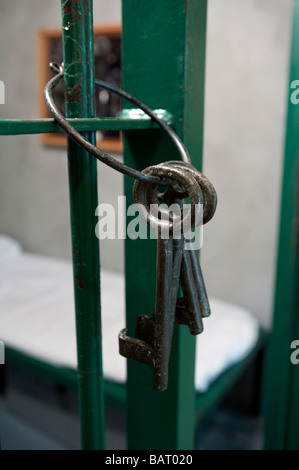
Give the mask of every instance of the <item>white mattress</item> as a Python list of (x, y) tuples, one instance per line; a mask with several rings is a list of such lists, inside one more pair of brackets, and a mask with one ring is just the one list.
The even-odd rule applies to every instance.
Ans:
[[(4, 245), (7, 256), (1, 256), (1, 246), (3, 249), (3, 238), (0, 237), (0, 338), (6, 345), (51, 364), (76, 368), (76, 343), (71, 263), (38, 255), (22, 253), (17, 245), (9, 250), (6, 238)], [(245, 357), (255, 345), (258, 335), (258, 323), (251, 313), (238, 306), (214, 299), (210, 299), (212, 313), (211, 317), (204, 319), (204, 332), (196, 338), (196, 360), (195, 389), (200, 392), (206, 391), (211, 382), (228, 367)], [(126, 326), (125, 320), (124, 279), (123, 275), (102, 269), (101, 274), (102, 308), (103, 370), (105, 378), (119, 382), (126, 382), (126, 360), (118, 354), (118, 332)]]

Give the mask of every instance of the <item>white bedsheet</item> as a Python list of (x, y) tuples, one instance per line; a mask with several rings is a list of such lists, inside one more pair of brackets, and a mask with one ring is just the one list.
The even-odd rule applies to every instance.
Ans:
[(5, 260), (13, 257), (19, 255), (23, 251), (21, 246), (17, 241), (10, 237), (5, 235), (0, 234), (0, 265)]
[[(52, 364), (76, 368), (76, 357), (75, 328), (72, 277), (72, 268), (70, 262), (19, 252), (13, 256), (0, 259), (0, 338), (8, 346)], [(195, 386), (197, 391), (205, 391), (216, 377), (227, 368), (247, 355), (256, 342), (258, 334), (258, 322), (249, 312), (238, 306), (210, 298), (212, 314), (210, 318), (204, 319), (204, 332), (197, 337)], [(125, 327), (124, 292), (124, 277), (120, 274), (101, 269), (102, 310), (103, 365), (104, 377), (123, 383), (126, 379), (126, 360), (118, 354), (118, 332)]]

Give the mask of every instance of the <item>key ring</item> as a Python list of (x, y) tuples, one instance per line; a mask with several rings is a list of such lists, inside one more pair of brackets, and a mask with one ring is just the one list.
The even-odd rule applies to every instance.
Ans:
[[(174, 184), (168, 179), (161, 179), (157, 177), (150, 176), (136, 170), (118, 161), (111, 156), (92, 144), (81, 135), (67, 120), (58, 110), (53, 99), (52, 91), (64, 75), (64, 65), (53, 62), (50, 62), (50, 67), (56, 74), (46, 85), (44, 91), (44, 95), (47, 107), (54, 118), (66, 133), (75, 141), (97, 159), (123, 174), (145, 183), (168, 185)], [(181, 140), (171, 127), (162, 120), (149, 108), (144, 104), (128, 93), (122, 90), (104, 82), (96, 80), (95, 85), (106, 89), (119, 95), (135, 105), (142, 110), (163, 129), (174, 142), (182, 158), (183, 162), (191, 164), (191, 160), (186, 148)]]
[(141, 218), (148, 224), (156, 230), (160, 229), (169, 230), (169, 233), (181, 234), (195, 226), (201, 221), (203, 206), (203, 193), (194, 176), (180, 168), (169, 165), (167, 165), (167, 162), (163, 165), (152, 166), (142, 170), (147, 174), (161, 177), (165, 172), (169, 178), (178, 182), (185, 187), (190, 200), (190, 206), (182, 219), (179, 215), (179, 217), (173, 218), (172, 221), (166, 220), (162, 218), (158, 218), (156, 213), (151, 211), (147, 199), (147, 186), (138, 181), (135, 182), (133, 192), (133, 196), (135, 204), (138, 204), (138, 211)]
[[(217, 194), (213, 185), (209, 179), (203, 174), (194, 169), (195, 168), (184, 162), (178, 161), (171, 161), (167, 162), (164, 162), (158, 165), (159, 167), (172, 166), (186, 171), (194, 177), (197, 183), (200, 187), (203, 194), (203, 203), (204, 207), (203, 214), (203, 224), (205, 224), (211, 220), (214, 215), (217, 205)], [(156, 194), (156, 200), (154, 200), (153, 188), (150, 185), (147, 189), (148, 194), (150, 197), (151, 203), (158, 203), (157, 196)], [(181, 195), (182, 198), (187, 196), (187, 192), (182, 190)]]

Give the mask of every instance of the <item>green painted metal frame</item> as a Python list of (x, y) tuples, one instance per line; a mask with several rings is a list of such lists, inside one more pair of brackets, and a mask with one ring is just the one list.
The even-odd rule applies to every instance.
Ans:
[[(99, 253), (98, 241), (94, 235), (94, 212), (97, 202), (96, 161), (69, 139), (68, 146), (69, 180), (76, 317), (78, 360), (79, 398), (83, 449), (104, 449), (104, 391), (102, 371), (101, 342)], [(194, 155), (194, 163), (199, 169), (201, 165), (203, 118), (203, 100), (206, 0), (190, 1), (185, 11), (184, 2), (164, 2), (159, 19), (162, 27), (169, 8), (173, 9), (172, 27), (166, 30), (168, 48), (163, 43), (165, 56), (173, 53), (172, 60), (166, 64), (160, 53), (160, 61), (167, 73), (162, 81), (156, 73), (155, 91), (147, 96), (142, 93), (135, 93), (153, 107), (153, 97), (158, 106), (169, 105), (176, 117), (175, 122), (169, 112), (162, 112), (162, 118), (169, 124), (174, 124)], [(175, 157), (175, 148), (159, 131), (147, 133), (158, 126), (144, 116), (134, 119), (124, 110), (120, 119), (104, 119), (94, 118), (94, 78), (92, 28), (92, 0), (62, 0), (62, 24), (66, 90), (66, 113), (75, 128), (83, 132), (90, 141), (95, 142), (94, 131), (100, 129), (115, 129), (128, 131), (126, 148), (131, 132), (131, 141), (135, 139), (134, 150), (145, 158), (134, 163), (141, 169), (146, 165), (143, 141), (151, 142), (158, 147), (153, 162)], [(192, 449), (194, 430), (194, 355), (195, 341), (184, 328), (176, 331), (176, 342), (171, 369), (171, 386), (163, 400), (168, 403), (170, 396), (174, 395), (173, 406), (166, 408), (162, 405), (167, 414), (163, 429), (169, 437), (166, 444), (161, 441), (161, 446), (170, 446), (174, 449), (186, 446)], [(36, 134), (62, 131), (52, 119), (34, 120), (0, 120), (0, 135)], [(147, 60), (147, 68), (152, 62), (154, 69), (155, 47), (159, 47), (164, 39), (158, 36)], [(135, 49), (144, 32), (135, 28), (134, 35), (126, 33), (129, 44), (133, 39)], [(157, 433), (154, 445), (150, 439), (145, 440), (147, 447), (157, 447), (162, 434)], [(43, 370), (42, 366), (29, 358), (24, 362)], [(63, 370), (60, 375), (66, 374), (65, 380), (72, 381), (73, 373)], [(142, 18), (149, 6), (139, 6), (139, 13)], [(143, 87), (145, 75), (142, 71), (142, 77), (138, 76), (139, 88)], [(136, 64), (132, 69), (134, 76), (137, 65), (135, 58), (131, 56), (131, 64)], [(125, 12), (123, 17), (135, 16), (134, 10)], [(131, 182), (126, 185), (127, 195), (131, 196)], [(124, 74), (124, 82), (130, 80), (126, 67)], [(172, 36), (177, 26), (179, 33), (173, 42)], [(192, 37), (194, 49), (185, 44)], [(198, 118), (196, 128), (192, 128), (193, 117)], [(133, 447), (141, 446), (132, 437), (131, 442)], [(171, 91), (175, 99), (164, 100)], [(134, 90), (136, 82), (136, 77), (128, 89)], [(123, 399), (123, 392), (119, 392), (118, 400)], [(150, 281), (153, 287), (154, 276), (152, 272)], [(110, 392), (116, 388), (106, 384)], [(139, 434), (144, 438), (142, 425)], [(10, 358), (17, 358), (11, 350)], [(129, 429), (135, 428), (134, 419)], [(200, 87), (194, 80), (199, 79)], [(133, 286), (136, 280), (131, 277)], [(124, 10), (130, 5), (126, 2)], [(183, 364), (187, 359), (188, 367)], [(176, 429), (173, 434), (169, 429)], [(155, 403), (155, 411), (159, 410)], [(127, 289), (131, 290), (128, 282)]]
[[(207, 0), (153, 0), (149, 2), (140, 2), (140, 0), (125, 1), (123, 2), (122, 79), (124, 89), (136, 96), (152, 108), (161, 107), (168, 110), (174, 117), (174, 128), (187, 146), (194, 166), (201, 170), (202, 160), (206, 20)], [(195, 357), (195, 339), (184, 326), (175, 328), (170, 363), (169, 385), (167, 391), (159, 392), (152, 389), (152, 372), (142, 364), (128, 360), (128, 449), (188, 449), (192, 449), (194, 445), (195, 413), (194, 367)], [(149, 314), (154, 307), (155, 291), (156, 245), (154, 240), (127, 240), (125, 241), (126, 299), (127, 323), (130, 335), (134, 335), (137, 314)], [(141, 170), (149, 165), (180, 158), (172, 142), (161, 132), (154, 135), (131, 131), (125, 131), (124, 136), (124, 159), (126, 164)], [(125, 191), (128, 206), (132, 203), (132, 180), (125, 179)]]
[[(265, 449), (299, 449), (299, 434), (298, 430), (299, 410), (299, 365), (293, 365), (290, 360), (291, 351), (290, 346), (292, 341), (299, 338), (299, 222), (299, 106), (291, 103), (288, 94), (288, 113), (286, 135), (284, 167), (281, 207), (280, 229), (278, 253), (273, 326), (270, 341), (264, 390), (265, 426)], [(294, 0), (293, 11), (293, 25), (289, 83), (299, 79), (299, 61), (298, 57), (299, 37), (299, 0)]]
[[(101, 350), (99, 249), (94, 233), (94, 212), (97, 202), (96, 161), (73, 142), (68, 141), (68, 151), (71, 216), (79, 373), (68, 369), (49, 366), (8, 348), (7, 358), (73, 387), (79, 377), (79, 394), (83, 449), (104, 449), (104, 395), (109, 403), (123, 408), (128, 393), (128, 444), (130, 449), (192, 449), (194, 444), (195, 419), (200, 419), (218, 402), (231, 383), (241, 372), (264, 342), (263, 334), (251, 355), (221, 376), (213, 385), (211, 393), (195, 396), (194, 383), (195, 340), (183, 326), (175, 328), (170, 367), (169, 389), (161, 393), (152, 390), (151, 371), (142, 365), (128, 361), (128, 387), (103, 380)], [(123, 87), (153, 108), (166, 109), (162, 117), (168, 124), (172, 124), (188, 148), (194, 165), (200, 170), (202, 165), (205, 52), (207, 0), (171, 0), (144, 2), (137, 0), (123, 1)], [(125, 163), (140, 170), (148, 165), (172, 159), (179, 158), (174, 146), (149, 118), (134, 119), (124, 110), (120, 119), (94, 118), (93, 97), (94, 93), (92, 23), (92, 0), (62, 0), (63, 35), (67, 93), (67, 115), (74, 127), (94, 142), (94, 131), (101, 129), (123, 130), (125, 135)], [(126, 242), (126, 292), (127, 321), (130, 330), (133, 334), (138, 313), (148, 313), (154, 305), (155, 281), (155, 241), (128, 240)], [(37, 120), (0, 120), (0, 135), (36, 134), (61, 131), (52, 119)], [(132, 202), (132, 180), (126, 178), (125, 187), (128, 205)]]
[[(105, 448), (104, 408), (104, 392), (102, 366), (100, 275), (99, 242), (95, 235), (94, 228), (94, 213), (98, 203), (97, 180), (97, 162), (88, 153), (68, 137), (68, 164), (71, 222), (75, 304), (78, 368), (79, 404), (81, 431), (82, 449), (92, 449), (96, 450)], [(66, 93), (66, 118), (94, 118), (95, 112), (95, 107), (93, 19), (93, 0), (61, 0), (62, 14), (63, 51)], [(95, 132), (85, 132), (84, 137), (95, 144)]]
[[(194, 165), (200, 170), (202, 161), (206, 15), (207, 0), (172, 0), (145, 2), (134, 1), (123, 1), (123, 78), (124, 88), (146, 102), (151, 108), (168, 109), (164, 119), (171, 122), (171, 115), (175, 116), (173, 125), (188, 147)], [(69, 139), (68, 146), (69, 177), (76, 314), (78, 358), (79, 395), (82, 431), (82, 449), (100, 449), (104, 447), (103, 388), (101, 348), (99, 257), (98, 241), (94, 236), (94, 210), (97, 204), (96, 161)], [(94, 78), (92, 28), (92, 0), (62, 0), (63, 36), (65, 75), (67, 94), (66, 104), (67, 116), (75, 126), (94, 142), (94, 133), (90, 132), (99, 129), (120, 129), (125, 131), (125, 162), (139, 169), (157, 162), (178, 158), (174, 145), (160, 131), (148, 133), (145, 129), (155, 129), (156, 125), (144, 118), (131, 120), (124, 115), (122, 119), (104, 119), (94, 118)], [(194, 411), (195, 401), (194, 380), (195, 338), (190, 336), (186, 328), (182, 327), (176, 329), (170, 367), (169, 389), (162, 394), (152, 391), (150, 371), (129, 362), (128, 396), (129, 448), (174, 449), (193, 448), (195, 420)], [(155, 250), (153, 242), (148, 244), (146, 258), (143, 244), (133, 245), (129, 239), (126, 243), (126, 279), (128, 323), (131, 330), (137, 314), (144, 309), (144, 305), (153, 305), (155, 277)], [(34, 120), (5, 120), (0, 122), (0, 135), (14, 135), (28, 133), (61, 132), (52, 119)], [(132, 197), (132, 181), (126, 180), (125, 187), (129, 205)]]
[[(126, 130), (148, 130), (159, 129), (158, 125), (145, 115), (139, 118), (125, 116), (130, 114), (127, 110), (123, 110), (120, 118), (81, 118), (67, 119), (76, 130), (81, 131), (115, 130), (123, 131)], [(45, 133), (62, 133), (64, 132), (58, 124), (52, 119), (26, 120), (9, 119), (5, 120), (0, 120), (0, 135), (40, 134)], [(171, 125), (173, 120), (171, 115), (165, 111), (160, 112), (159, 114), (162, 120)]]
[[(6, 363), (26, 370), (31, 373), (44, 379), (64, 386), (71, 389), (76, 390), (78, 389), (78, 375), (77, 370), (52, 364), (41, 360), (35, 357), (28, 355), (23, 352), (11, 347), (6, 346), (5, 351), (6, 359)], [(121, 409), (125, 409), (126, 399), (126, 385), (107, 380), (104, 381), (104, 392), (105, 404)]]

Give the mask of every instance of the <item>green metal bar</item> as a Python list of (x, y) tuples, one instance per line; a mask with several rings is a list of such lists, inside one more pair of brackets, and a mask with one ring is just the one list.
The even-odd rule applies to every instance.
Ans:
[[(202, 161), (204, 77), (206, 21), (206, 0), (163, 0), (151, 0), (144, 2), (137, 0), (123, 1), (122, 78), (124, 89), (146, 103), (149, 107), (167, 109), (174, 117), (174, 128), (187, 145), (194, 165), (200, 170)], [(144, 365), (133, 361), (128, 361), (128, 445), (130, 449), (190, 449), (194, 447), (195, 403), (194, 372), (195, 354), (195, 338), (190, 335), (186, 326), (175, 327), (171, 353), (168, 389), (164, 392), (158, 392), (152, 389), (152, 371)], [(135, 240), (127, 239), (125, 243), (126, 269), (126, 298), (127, 324), (130, 335), (134, 335), (137, 314), (150, 314), (155, 302), (156, 241), (152, 240)], [(140, 132), (126, 131), (124, 141), (124, 155), (125, 163), (139, 170), (156, 163), (180, 158), (171, 141), (160, 132), (148, 134)], [(132, 203), (132, 181), (125, 179), (125, 190), (128, 206)]]
[[(148, 117), (144, 115), (137, 118), (131, 118), (129, 112), (123, 109), (122, 114), (123, 118), (88, 118), (68, 119), (69, 123), (78, 131), (116, 130), (134, 130), (157, 129), (159, 126)], [(40, 134), (47, 133), (62, 133), (64, 132), (58, 124), (52, 119), (25, 120), (13, 119), (8, 119), (6, 120), (0, 120), (0, 135)], [(172, 118), (167, 111), (159, 111), (159, 117), (169, 124), (172, 124)]]
[[(77, 340), (79, 392), (79, 402), (81, 426), (82, 449), (104, 449), (104, 392), (102, 371), (100, 293), (99, 252), (99, 245), (95, 233), (95, 225), (94, 214), (98, 203), (97, 196), (97, 173), (96, 160), (74, 142), (68, 138), (68, 162), (73, 260)], [(63, 36), (63, 47), (65, 70), (66, 100), (66, 114), (68, 118), (94, 118), (94, 62), (93, 39), (93, 5), (92, 0), (62, 0)], [(95, 134), (86, 132), (84, 136), (94, 142)]]
[[(294, 90), (290, 88), (288, 98), (288, 112), (286, 136), (284, 168), (281, 207), (280, 229), (278, 253), (273, 327), (270, 338), (264, 391), (265, 413), (265, 449), (299, 449), (299, 441), (298, 424), (299, 416), (299, 366), (291, 363), (290, 358), (292, 351), (290, 347), (292, 341), (299, 338), (299, 311), (298, 307), (299, 299), (299, 223), (299, 113), (299, 106), (290, 102), (290, 95)], [(295, 80), (299, 80), (299, 62), (298, 58), (299, 36), (299, 0), (294, 0), (293, 25), (290, 72), (290, 85)]]

